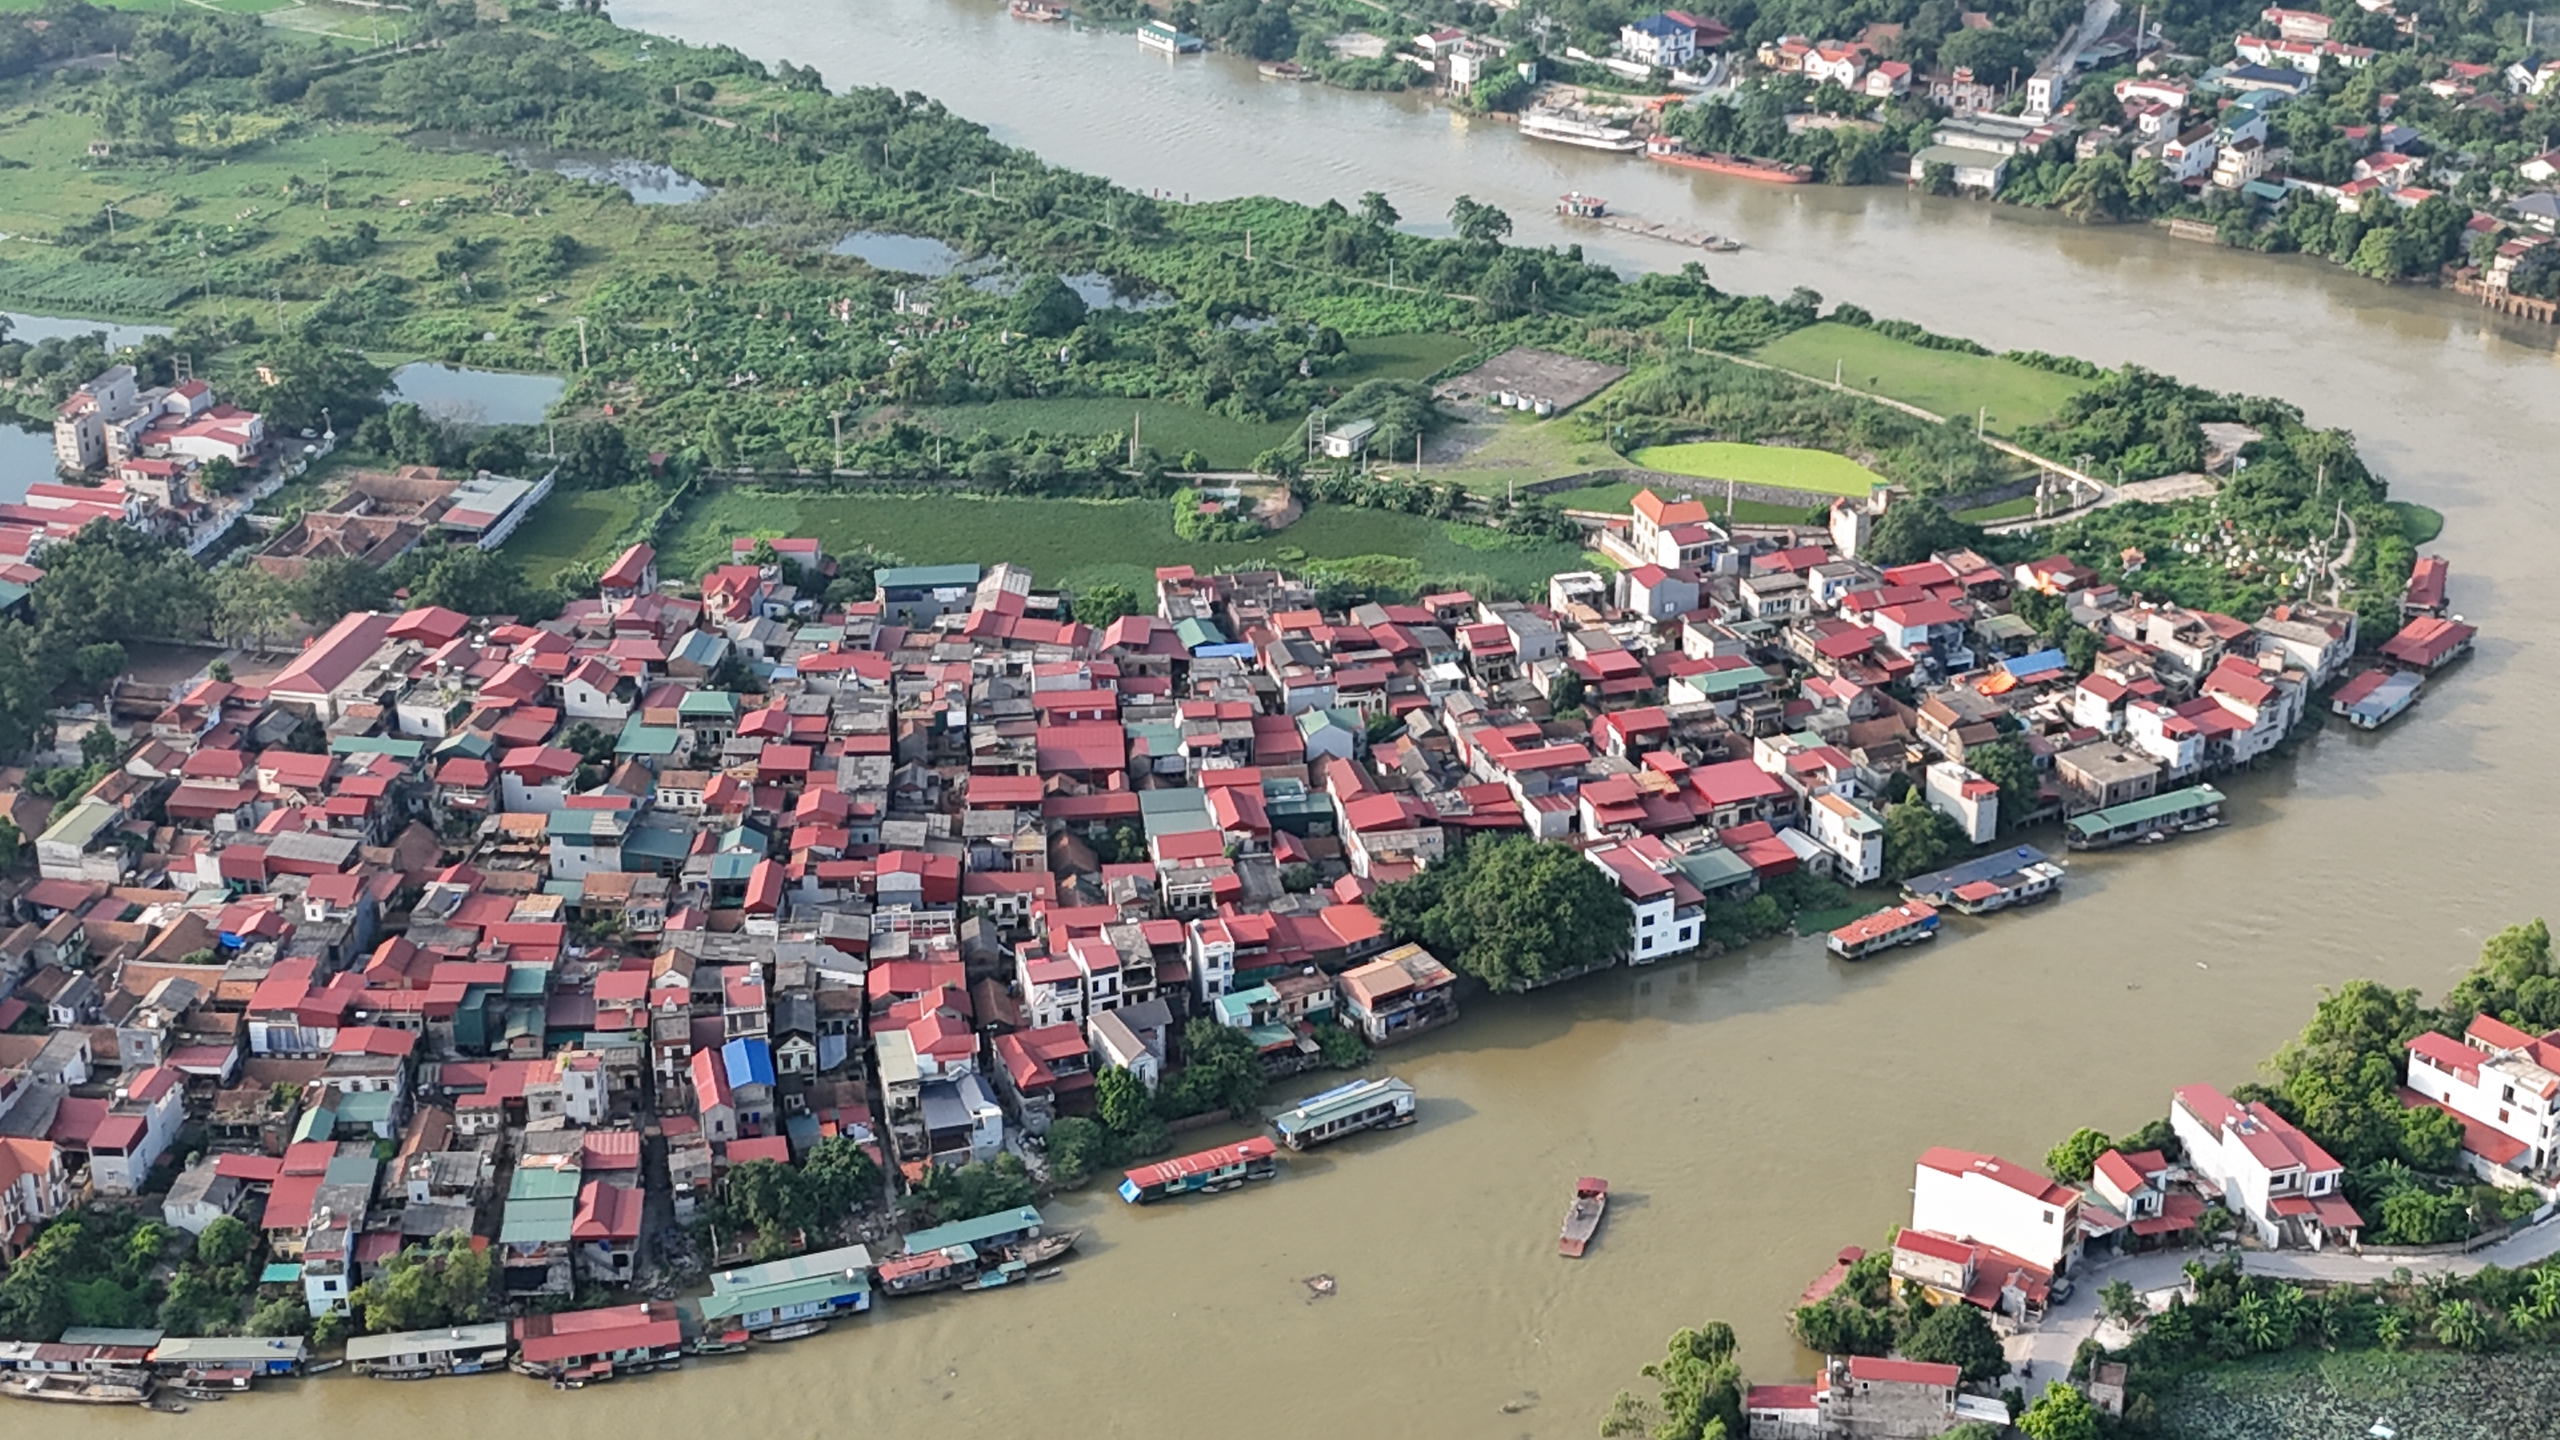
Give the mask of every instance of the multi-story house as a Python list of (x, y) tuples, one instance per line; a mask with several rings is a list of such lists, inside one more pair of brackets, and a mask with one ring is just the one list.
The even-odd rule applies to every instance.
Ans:
[(2169, 1116), (2191, 1169), (2221, 1189), (2225, 1206), (2253, 1228), (2261, 1244), (2273, 1248), (2290, 1245), (2319, 1249), (2334, 1243), (2353, 1244), (2364, 1222), (2342, 1193), (2343, 1167), (2308, 1136), (2261, 1102), (2241, 1106), (2210, 1086), (2194, 1085), (2175, 1090)]

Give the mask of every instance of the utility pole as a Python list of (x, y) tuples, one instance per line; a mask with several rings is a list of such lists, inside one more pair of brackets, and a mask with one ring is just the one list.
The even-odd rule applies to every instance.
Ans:
[(844, 412), (840, 409), (831, 413), (834, 429), (834, 454), (833, 469), (842, 470), (842, 442), (841, 423)]
[(115, 239), (115, 207), (113, 202), (107, 202), (104, 207), (106, 218), (109, 225), (111, 242)]
[(575, 318), (578, 325), (581, 357), (580, 366), (582, 371), (588, 369), (590, 364), (588, 344), (587, 317), (580, 316)]
[(1987, 405), (1979, 407), (1977, 422), (1977, 442), (1981, 441), (1984, 437), (1987, 420)]
[(1695, 316), (1688, 317), (1686, 346), (1688, 353), (1694, 354), (1696, 350), (1695, 341)]
[(1252, 234), (1248, 228), (1244, 233), (1244, 258), (1247, 265), (1252, 264)]

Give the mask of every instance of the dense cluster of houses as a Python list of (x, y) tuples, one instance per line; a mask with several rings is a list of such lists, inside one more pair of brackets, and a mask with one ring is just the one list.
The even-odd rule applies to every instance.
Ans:
[(96, 484), (37, 484), (23, 500), (0, 508), (0, 556), (22, 561), (34, 556), (48, 540), (67, 538), (97, 518), (178, 535), (191, 530), (210, 515), (212, 496), (204, 484), (204, 467), (218, 461), (248, 471), (273, 458), (271, 440), (262, 415), (221, 401), (207, 381), (189, 378), (168, 386), (143, 386), (134, 367), (119, 363), (83, 384), (57, 408), (54, 426), (55, 462), (60, 473), (96, 480)]
[[(189, 1232), (234, 1214), (263, 1233), (269, 1278), (329, 1314), (404, 1246), (460, 1230), (495, 1248), (504, 1296), (531, 1304), (644, 1275), (650, 1235), (702, 1216), (728, 1168), (849, 1137), (903, 1176), (991, 1158), (1092, 1105), (1102, 1069), (1165, 1083), (1195, 1017), (1243, 1032), (1275, 1077), (1319, 1064), (1332, 1026), (1384, 1045), (1455, 1019), (1456, 976), (1419, 946), (1395, 944), (1364, 900), (1473, 836), (1516, 834), (1577, 846), (1629, 899), (1631, 964), (1698, 949), (1707, 907), (1800, 869), (1871, 882), (1881, 867), (1882, 799), (1903, 780), (1984, 843), (2000, 828), (1998, 788), (1965, 764), (1977, 747), (2015, 741), (2033, 761), (2037, 810), (2136, 834), (2123, 814), (2265, 753), (2357, 651), (2353, 615), (2298, 605), (2251, 622), (2131, 600), (2063, 557), (2003, 569), (1966, 552), (1885, 568), (1859, 558), (1876, 511), (1842, 502), (1826, 543), (1732, 537), (1695, 501), (1644, 494), (1598, 540), (1625, 569), (1554, 576), (1545, 604), (1444, 594), (1329, 613), (1284, 573), (1159, 571), (1153, 611), (1090, 627), (1014, 565), (883, 568), (869, 603), (821, 605), (830, 560), (814, 540), (745, 541), (693, 586), (663, 584), (649, 546), (620, 555), (589, 598), (539, 626), (434, 608), (346, 615), (268, 676), (191, 682), (133, 731), (116, 769), (48, 814), (25, 814), (36, 874), (11, 886), (0, 982), (0, 1246), (92, 1196), (131, 1195), (183, 1156), (160, 1213)], [(2080, 673), (2013, 611), (2020, 590), (2052, 595), (2103, 642)], [(2023, 849), (1941, 874), (1951, 894), (2030, 871)], [(2440, 564), (2412, 583), (2412, 627), (2443, 625)], [(2054, 1269), (2060, 1253), (2002, 1233), (1983, 1237)]]

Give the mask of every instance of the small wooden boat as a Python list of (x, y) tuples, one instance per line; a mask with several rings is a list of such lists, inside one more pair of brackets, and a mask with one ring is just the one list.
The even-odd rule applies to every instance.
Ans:
[(1596, 1234), (1606, 1209), (1608, 1189), (1605, 1179), (1586, 1176), (1577, 1181), (1575, 1193), (1562, 1229), (1559, 1245), (1560, 1254), (1569, 1258), (1581, 1258)]
[(751, 1338), (750, 1332), (742, 1329), (725, 1332), (719, 1335), (702, 1335), (686, 1342), (684, 1349), (688, 1355), (711, 1356), (740, 1353), (747, 1349)]
[(1257, 63), (1257, 71), (1262, 77), (1297, 82), (1313, 80), (1315, 76), (1313, 72), (1291, 60), (1277, 60)]
[(331, 1372), (340, 1368), (348, 1363), (344, 1358), (337, 1358), (306, 1365), (303, 1373), (307, 1376), (314, 1376)]
[(1015, 18), (1041, 23), (1057, 23), (1070, 19), (1070, 12), (1066, 8), (1046, 3), (1042, 0), (1010, 0), (1009, 13)]
[(829, 1328), (830, 1320), (820, 1318), (776, 1326), (756, 1336), (756, 1340), (767, 1343), (782, 1343), (822, 1333)]
[(1000, 1254), (1005, 1261), (1019, 1264), (1027, 1268), (1036, 1268), (1053, 1264), (1062, 1259), (1072, 1250), (1081, 1238), (1080, 1230), (1039, 1236), (1004, 1249)]

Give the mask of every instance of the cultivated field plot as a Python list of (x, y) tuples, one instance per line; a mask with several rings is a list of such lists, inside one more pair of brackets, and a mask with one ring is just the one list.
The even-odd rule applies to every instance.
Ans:
[(1486, 581), (1510, 594), (1539, 593), (1548, 574), (1580, 564), (1576, 546), (1552, 542), (1521, 542), (1485, 529), (1396, 512), (1318, 505), (1287, 530), (1245, 543), (1200, 544), (1182, 541), (1173, 532), (1170, 504), (1162, 500), (1093, 501), (959, 495), (904, 496), (723, 488), (698, 501), (661, 548), (664, 574), (694, 576), (725, 556), (732, 536), (814, 535), (833, 552), (868, 545), (913, 564), (1010, 561), (1027, 566), (1041, 585), (1129, 584), (1148, 594), (1157, 566), (1186, 563), (1206, 569), (1252, 564), (1300, 564), (1374, 557), (1392, 563), (1361, 566), (1364, 573)]
[(1441, 383), (1434, 392), (1446, 401), (1467, 402), (1506, 393), (1548, 402), (1559, 410), (1567, 409), (1593, 396), (1626, 373), (1625, 368), (1544, 350), (1521, 347), (1504, 352), (1483, 364)]
[(1127, 434), (1135, 422), (1142, 444), (1173, 460), (1195, 450), (1210, 469), (1244, 469), (1264, 450), (1289, 443), (1298, 431), (1299, 421), (1256, 422), (1233, 419), (1177, 402), (1104, 398), (1015, 399), (956, 406), (918, 407), (914, 415), (929, 427), (960, 438), (983, 430), (1000, 440), (1013, 441), (1033, 432), (1048, 435)]
[(1825, 382), (1837, 378), (1850, 387), (1896, 399), (1946, 417), (1975, 416), (1988, 407), (1987, 428), (2003, 434), (2048, 421), (2090, 382), (1998, 358), (1931, 349), (1883, 336), (1861, 327), (1825, 322), (1798, 330), (1753, 352), (1758, 360)]
[(1821, 450), (1728, 442), (1696, 442), (1650, 447), (1636, 451), (1631, 458), (1644, 468), (1716, 480), (1731, 480), (1825, 494), (1863, 496), (1886, 481), (1881, 476), (1841, 455)]

